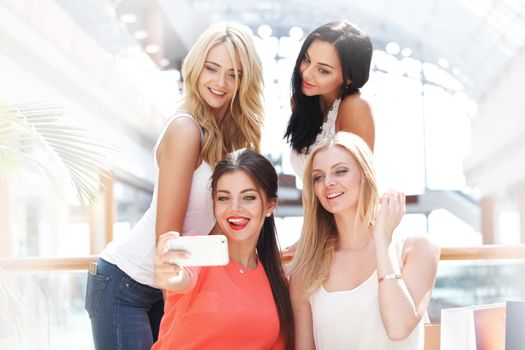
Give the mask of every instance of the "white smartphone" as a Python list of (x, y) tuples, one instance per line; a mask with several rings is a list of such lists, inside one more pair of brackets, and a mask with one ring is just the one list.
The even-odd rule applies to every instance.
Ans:
[(227, 238), (223, 235), (198, 235), (194, 236), (183, 236), (167, 240), (167, 250), (181, 250), (189, 252), (191, 256), (185, 259), (173, 259), (169, 262), (182, 266), (218, 266), (227, 265), (229, 261)]

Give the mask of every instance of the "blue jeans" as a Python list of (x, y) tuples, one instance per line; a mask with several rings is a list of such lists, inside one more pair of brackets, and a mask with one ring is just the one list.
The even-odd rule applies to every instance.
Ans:
[(157, 339), (160, 323), (163, 313), (164, 304), (162, 291), (139, 283), (134, 280), (113, 264), (99, 258), (97, 262), (97, 275), (88, 272), (85, 306), (91, 320), (95, 349), (100, 350), (149, 350)]

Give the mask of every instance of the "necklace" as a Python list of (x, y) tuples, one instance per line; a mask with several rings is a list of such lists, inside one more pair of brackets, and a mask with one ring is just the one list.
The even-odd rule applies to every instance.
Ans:
[(241, 274), (244, 274), (245, 272), (245, 268), (240, 266), (238, 262), (233, 259), (231, 259), (234, 263)]
[(239, 271), (239, 273), (244, 274), (248, 268), (248, 267), (241, 266), (235, 259), (229, 259), (232, 260), (238, 269)]

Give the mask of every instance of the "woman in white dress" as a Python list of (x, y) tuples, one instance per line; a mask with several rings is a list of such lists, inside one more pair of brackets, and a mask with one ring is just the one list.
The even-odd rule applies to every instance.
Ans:
[(392, 190), (379, 197), (376, 184), (375, 170), (370, 149), (360, 137), (346, 132), (339, 132), (334, 137), (326, 139), (313, 149), (306, 165), (303, 192), (305, 219), (296, 254), (291, 264), (291, 279), (290, 290), (294, 317), (296, 347), (302, 350), (314, 349), (393, 350), (414, 350), (423, 348), (423, 321), (434, 284), (439, 257), (439, 248), (422, 235), (399, 237), (393, 233), (405, 212), (405, 194)]

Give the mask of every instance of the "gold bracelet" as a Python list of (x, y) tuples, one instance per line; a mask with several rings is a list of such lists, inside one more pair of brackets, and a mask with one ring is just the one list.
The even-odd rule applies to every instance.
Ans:
[(402, 279), (402, 278), (401, 274), (391, 273), (393, 274), (388, 274), (378, 279), (378, 283), (379, 283), (385, 280), (398, 279)]

